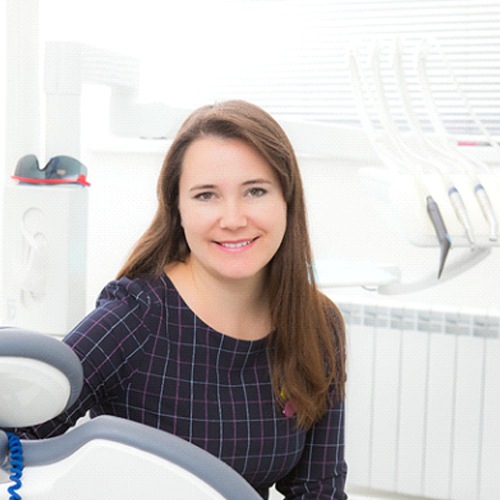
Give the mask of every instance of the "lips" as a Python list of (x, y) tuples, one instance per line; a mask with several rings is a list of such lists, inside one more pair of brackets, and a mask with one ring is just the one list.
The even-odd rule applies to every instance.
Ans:
[(246, 240), (230, 241), (217, 241), (216, 243), (220, 246), (226, 249), (231, 250), (236, 250), (241, 249), (253, 243), (258, 238), (255, 238)]

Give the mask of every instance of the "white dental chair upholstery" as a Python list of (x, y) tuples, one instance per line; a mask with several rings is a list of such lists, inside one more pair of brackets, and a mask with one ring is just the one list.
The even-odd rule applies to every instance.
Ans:
[(21, 427), (29, 426), (44, 422), (56, 416), (72, 405), (80, 393), (83, 381), (82, 367), (76, 354), (64, 344), (50, 336), (18, 328), (2, 327), (0, 331), (0, 428)]
[[(252, 487), (230, 467), (207, 452), (175, 436), (141, 424), (112, 416), (101, 416), (79, 425), (61, 436), (40, 440), (21, 440), (24, 459), (24, 467), (19, 495), (26, 500), (57, 500), (97, 498), (123, 500), (143, 499), (147, 498), (184, 500), (221, 499), (256, 500), (260, 497)], [(37, 424), (54, 417), (74, 402), (80, 392), (83, 379), (81, 365), (76, 355), (63, 343), (46, 335), (13, 328), (0, 328), (0, 428), (10, 428)], [(0, 470), (9, 471), (7, 435), (0, 430)], [(9, 498), (7, 490), (11, 483), (4, 472), (4, 480), (0, 474), (0, 500)]]

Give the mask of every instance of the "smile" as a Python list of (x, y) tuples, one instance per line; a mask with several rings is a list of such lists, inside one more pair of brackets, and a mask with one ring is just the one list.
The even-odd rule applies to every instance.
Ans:
[(217, 242), (217, 244), (226, 249), (231, 250), (236, 250), (241, 249), (248, 246), (254, 242), (257, 238), (252, 239), (234, 242)]

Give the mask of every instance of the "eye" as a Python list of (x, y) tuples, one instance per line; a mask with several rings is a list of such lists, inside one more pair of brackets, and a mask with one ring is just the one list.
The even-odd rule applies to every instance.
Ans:
[(259, 187), (254, 187), (250, 189), (247, 192), (249, 196), (258, 198), (266, 194), (268, 192), (264, 189)]
[(194, 196), (194, 198), (201, 201), (208, 201), (214, 198), (214, 196), (215, 196), (213, 192), (202, 192)]

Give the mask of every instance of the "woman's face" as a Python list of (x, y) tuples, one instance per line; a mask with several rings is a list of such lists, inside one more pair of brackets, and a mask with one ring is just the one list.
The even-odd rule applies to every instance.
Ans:
[(261, 279), (264, 275), (264, 270), (280, 246), (286, 229), (287, 208), (277, 176), (263, 157), (242, 140), (208, 136), (194, 141), (189, 147), (184, 156), (179, 184), (179, 209), (186, 240), (190, 249), (190, 264), (194, 270), (205, 272), (219, 279), (230, 280)]

